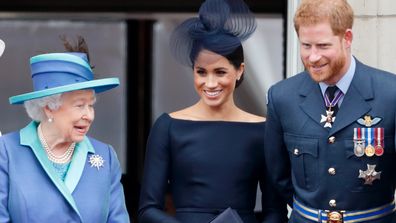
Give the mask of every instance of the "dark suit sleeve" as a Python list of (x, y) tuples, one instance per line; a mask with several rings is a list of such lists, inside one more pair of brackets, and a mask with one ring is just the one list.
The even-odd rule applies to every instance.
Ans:
[(286, 200), (285, 202), (283, 198), (273, 186), (267, 177), (265, 184), (264, 182), (260, 182), (260, 186), (262, 194), (262, 205), (263, 223), (284, 223), (288, 222), (287, 213), (288, 213)]
[[(260, 177), (260, 187), (262, 194), (261, 200), (262, 206), (263, 223), (284, 223), (288, 222), (287, 213), (288, 213), (287, 208), (287, 204), (283, 197), (279, 193), (275, 188), (270, 178), (265, 162), (262, 162), (261, 172)], [(264, 150), (262, 154), (264, 157)]]
[(288, 153), (283, 140), (283, 135), (284, 133), (282, 128), (281, 121), (278, 116), (276, 109), (276, 103), (280, 103), (274, 99), (274, 90), (272, 86), (268, 93), (267, 120), (265, 134), (265, 156), (267, 169), (269, 173), (269, 177), (274, 184), (274, 186), (287, 202), (292, 207), (293, 195), (293, 187), (291, 179), (291, 167)]
[(163, 115), (156, 122), (152, 128), (149, 136), (147, 144), (143, 178), (140, 197), (140, 201), (138, 215), (140, 223), (180, 223), (175, 218), (165, 213), (164, 208), (165, 195), (168, 185), (170, 166), (170, 157), (168, 131), (170, 119)]

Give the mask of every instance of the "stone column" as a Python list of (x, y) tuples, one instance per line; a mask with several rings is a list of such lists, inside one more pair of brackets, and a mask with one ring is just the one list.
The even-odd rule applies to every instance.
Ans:
[(392, 0), (348, 0), (354, 10), (355, 16), (355, 20), (353, 29), (354, 35), (352, 46), (352, 52), (358, 59), (367, 64), (381, 69), (396, 73), (396, 1)]

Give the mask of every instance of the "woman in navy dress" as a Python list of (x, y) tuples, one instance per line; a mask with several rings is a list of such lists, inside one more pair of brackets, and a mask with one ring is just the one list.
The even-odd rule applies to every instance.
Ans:
[[(193, 68), (195, 89), (200, 98), (194, 105), (159, 117), (152, 128), (148, 140), (139, 209), (139, 223), (208, 223), (223, 211), (231, 206), (245, 223), (257, 223), (254, 211), (258, 182), (262, 191), (262, 208), (263, 222), (270, 223), (287, 222), (286, 204), (272, 187), (267, 176), (264, 159), (264, 142), (265, 118), (248, 113), (237, 107), (233, 100), (234, 89), (243, 81), (244, 65), (243, 49), (240, 42), (246, 39), (254, 32), (256, 25), (254, 17), (242, 0), (208, 0), (200, 7), (199, 18), (190, 18), (176, 28), (171, 38), (171, 48), (177, 59)], [(170, 189), (176, 211), (175, 216), (167, 215), (164, 210), (165, 194)]]

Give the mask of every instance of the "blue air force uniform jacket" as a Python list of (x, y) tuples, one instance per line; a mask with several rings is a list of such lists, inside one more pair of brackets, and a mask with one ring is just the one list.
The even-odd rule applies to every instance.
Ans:
[[(315, 209), (328, 210), (365, 210), (391, 203), (394, 199), (396, 175), (395, 129), (396, 123), (396, 75), (373, 68), (356, 61), (356, 68), (354, 76), (337, 114), (332, 128), (325, 128), (320, 116), (325, 114), (326, 109), (319, 85), (312, 80), (307, 72), (303, 72), (295, 76), (280, 82), (271, 87), (268, 93), (268, 111), (266, 135), (266, 156), (269, 174), (277, 186), (286, 197), (289, 204), (293, 203), (293, 195), (301, 204)], [(366, 155), (359, 157), (354, 153), (354, 128), (384, 128), (383, 140), (384, 154), (380, 156), (375, 155), (370, 157)], [(380, 173), (380, 179), (373, 180), (372, 184), (365, 184), (368, 177), (359, 178), (360, 172), (368, 170), (368, 164), (375, 168), (376, 173)], [(380, 121), (370, 126), (363, 125), (361, 121), (366, 116)], [(302, 218), (293, 211), (290, 222), (312, 222)], [(367, 222), (392, 222), (392, 214), (380, 220)]]

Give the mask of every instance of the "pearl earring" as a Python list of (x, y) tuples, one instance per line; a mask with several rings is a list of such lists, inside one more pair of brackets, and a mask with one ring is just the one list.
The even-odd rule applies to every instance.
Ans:
[(48, 122), (51, 123), (53, 122), (53, 118), (48, 118)]

